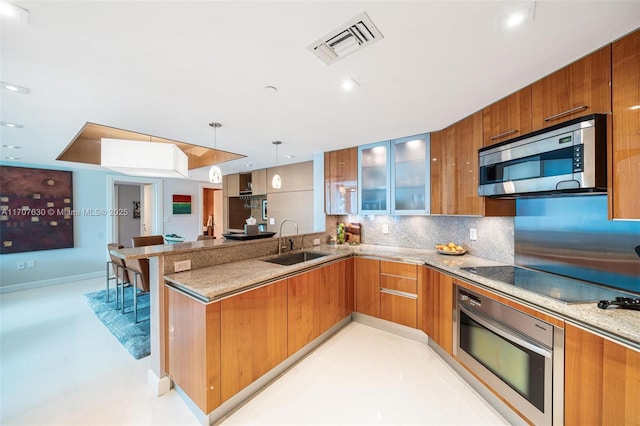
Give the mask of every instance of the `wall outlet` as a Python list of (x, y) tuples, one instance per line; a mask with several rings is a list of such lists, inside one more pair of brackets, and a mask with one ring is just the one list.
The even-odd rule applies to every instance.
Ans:
[(314, 246), (319, 245), (320, 245), (320, 240), (321, 242), (320, 238), (316, 238), (314, 239), (313, 240), (313, 244)]
[(27, 263), (27, 268), (34, 268), (35, 266), (35, 260), (28, 260)]
[(477, 232), (476, 228), (470, 228), (470, 232), (469, 237), (471, 241), (476, 241), (477, 239)]
[(382, 231), (384, 235), (388, 235), (389, 233), (389, 225), (387, 224), (383, 224)]
[(174, 262), (174, 270), (175, 272), (179, 272), (189, 270), (191, 269), (191, 260), (183, 260), (185, 261), (180, 261)]
[(269, 218), (269, 224), (271, 225), (275, 225), (275, 218)]
[(25, 269), (25, 262), (23, 261), (19, 261), (21, 262), (17, 262), (17, 268), (18, 270), (22, 270)]

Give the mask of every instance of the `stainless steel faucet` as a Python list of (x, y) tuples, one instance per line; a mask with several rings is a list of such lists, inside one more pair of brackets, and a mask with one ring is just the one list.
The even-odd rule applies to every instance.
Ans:
[(296, 221), (292, 219), (288, 218), (286, 218), (281, 222), (279, 230), (278, 247), (278, 254), (282, 254), (282, 247), (283, 249), (282, 240), (283, 236), (282, 235), (282, 231), (283, 225), (287, 222), (291, 222), (295, 225), (296, 229), (296, 235), (298, 235), (299, 231), (298, 225)]

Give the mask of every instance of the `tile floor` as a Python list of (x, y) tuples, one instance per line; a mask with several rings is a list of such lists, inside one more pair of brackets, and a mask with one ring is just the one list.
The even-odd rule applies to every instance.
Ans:
[[(104, 279), (93, 279), (44, 288), (0, 295), (0, 425), (194, 425), (199, 423), (174, 390), (156, 398), (146, 384), (148, 359), (134, 360), (100, 323), (85, 303), (81, 294), (103, 288)], [(226, 425), (253, 424), (277, 425), (292, 424), (431, 424), (435, 425), (506, 424), (505, 420), (491, 408), (430, 349), (423, 344), (357, 323), (352, 323), (225, 420)]]

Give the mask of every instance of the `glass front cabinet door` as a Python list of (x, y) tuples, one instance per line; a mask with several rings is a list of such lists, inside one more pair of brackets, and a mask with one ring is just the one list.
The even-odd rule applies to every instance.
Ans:
[(358, 172), (358, 198), (360, 202), (359, 213), (367, 215), (388, 214), (390, 210), (390, 175), (389, 171), (390, 161), (390, 146), (389, 141), (385, 141), (372, 144), (364, 145), (358, 147), (358, 162), (360, 166)]
[(359, 169), (359, 183), (358, 187), (360, 204), (359, 213), (366, 215), (428, 215), (430, 211), (430, 134), (421, 134), (413, 136), (361, 146), (358, 151)]
[(419, 135), (397, 139), (391, 141), (391, 161), (392, 165), (391, 174), (391, 215), (426, 215), (430, 213), (430, 134), (421, 134)]

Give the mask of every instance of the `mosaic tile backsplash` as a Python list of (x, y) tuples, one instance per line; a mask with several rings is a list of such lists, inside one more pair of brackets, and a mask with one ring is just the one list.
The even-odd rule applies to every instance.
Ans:
[[(436, 244), (454, 242), (466, 248), (469, 254), (508, 264), (514, 264), (514, 217), (493, 217), (489, 218), (465, 216), (351, 216), (327, 216), (326, 227), (328, 235), (335, 235), (337, 222), (354, 222), (361, 223), (362, 228), (361, 243), (388, 246), (427, 249), (432, 249)], [(475, 228), (477, 232), (477, 241), (469, 240), (470, 228)], [(388, 225), (389, 233), (385, 235), (383, 231), (385, 224)]]

